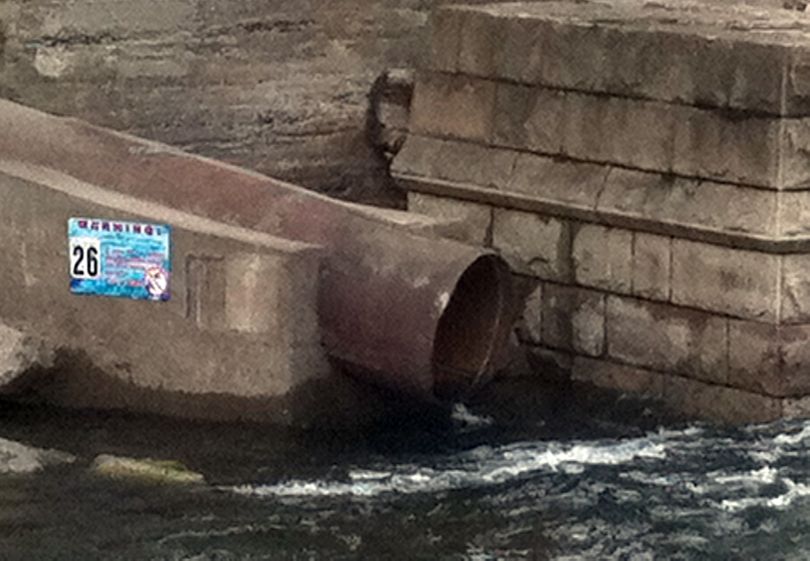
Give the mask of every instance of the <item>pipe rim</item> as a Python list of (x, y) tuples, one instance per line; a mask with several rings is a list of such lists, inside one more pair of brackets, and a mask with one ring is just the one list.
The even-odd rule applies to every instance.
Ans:
[(511, 291), (509, 268), (505, 261), (496, 254), (488, 253), (478, 257), (469, 264), (458, 278), (438, 321), (434, 338), (432, 359), (433, 373), (433, 394), (441, 401), (450, 401), (462, 399), (489, 381), (493, 374), (496, 353), (507, 341), (511, 325), (508, 312), (508, 298)]

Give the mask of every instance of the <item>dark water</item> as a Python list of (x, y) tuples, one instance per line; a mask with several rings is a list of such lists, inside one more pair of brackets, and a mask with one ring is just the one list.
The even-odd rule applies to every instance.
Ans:
[[(0, 417), (0, 436), (37, 446), (64, 449), (78, 456), (73, 464), (48, 468), (34, 475), (0, 475), (0, 560), (144, 559), (155, 560), (348, 559), (441, 559), (464, 560), (525, 559), (810, 559), (810, 424), (798, 422), (730, 429), (672, 423), (662, 429), (641, 405), (625, 413), (610, 403), (606, 414), (589, 403), (575, 403), (547, 410), (460, 411), (447, 423), (394, 421), (387, 426), (352, 434), (323, 432), (303, 434), (267, 427), (183, 423), (154, 418), (75, 413), (4, 405)], [(206, 486), (169, 487), (105, 480), (91, 474), (87, 468), (98, 453), (177, 459), (207, 476)]]

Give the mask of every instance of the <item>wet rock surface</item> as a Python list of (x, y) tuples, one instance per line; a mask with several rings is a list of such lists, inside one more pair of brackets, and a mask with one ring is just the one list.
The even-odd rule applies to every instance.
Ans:
[(47, 467), (74, 462), (76, 457), (66, 453), (54, 450), (30, 447), (15, 441), (0, 438), (0, 474), (27, 474), (37, 472)]
[(157, 484), (191, 484), (204, 483), (204, 477), (200, 474), (190, 470), (180, 462), (172, 460), (160, 460), (148, 458), (143, 459), (122, 457), (103, 454), (96, 457), (91, 466), (91, 472), (104, 477)]

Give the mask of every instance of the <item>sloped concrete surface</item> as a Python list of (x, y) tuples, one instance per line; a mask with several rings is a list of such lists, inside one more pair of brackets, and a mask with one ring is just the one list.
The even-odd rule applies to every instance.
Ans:
[(24, 333), (0, 322), (0, 391), (14, 382), (19, 380), (26, 373), (37, 367), (48, 367), (53, 364), (54, 354), (42, 339)]

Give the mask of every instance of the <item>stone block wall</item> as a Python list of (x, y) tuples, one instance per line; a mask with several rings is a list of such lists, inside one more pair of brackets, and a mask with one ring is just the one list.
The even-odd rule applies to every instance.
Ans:
[(810, 246), (807, 209), (810, 204), (810, 162), (807, 158), (809, 104), (804, 73), (810, 27), (801, 16), (787, 11), (744, 7), (645, 6), (622, 1), (597, 5), (541, 3), (442, 9), (435, 16), (431, 59), (416, 80), (409, 137), (394, 163), (394, 175), (409, 192), (409, 208), (428, 214), (466, 218), (463, 238), (499, 249), (520, 276), (534, 281), (517, 334), (530, 352), (550, 366), (565, 368), (575, 380), (659, 398), (682, 413), (737, 422), (810, 414)]

